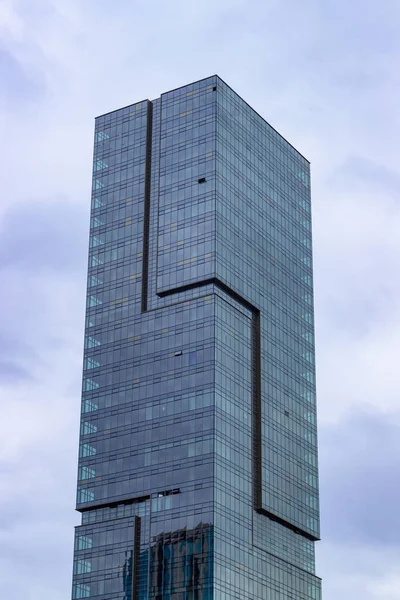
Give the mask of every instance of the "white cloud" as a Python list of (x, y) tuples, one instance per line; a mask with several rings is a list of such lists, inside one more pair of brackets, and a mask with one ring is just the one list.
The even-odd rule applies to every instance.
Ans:
[(23, 350), (17, 345), (10, 358), (29, 372), (32, 378), (11, 383), (0, 378), (0, 420), (2, 427), (0, 447), (0, 548), (0, 586), (2, 598), (9, 600), (28, 600), (60, 599), (68, 597), (71, 583), (73, 528), (79, 521), (73, 510), (75, 500), (76, 466), (79, 420), (83, 311), (83, 278), (75, 275), (77, 282), (62, 275), (4, 271), (0, 272), (0, 288), (7, 291), (0, 303), (2, 316), (0, 331), (8, 335), (10, 349), (13, 335), (22, 340)]
[(10, 37), (18, 40), (22, 40), (23, 30), (23, 26), (21, 18), (19, 17), (15, 8), (16, 4), (15, 0), (3, 0), (0, 6), (0, 30), (5, 33), (7, 33)]
[(353, 544), (336, 544), (324, 543), (319, 550), (319, 572), (323, 578), (323, 600), (353, 600), (359, 598), (363, 600), (400, 600), (400, 587), (395, 587), (399, 580), (398, 555), (398, 548), (389, 547), (385, 548)]
[(382, 579), (377, 582), (371, 582), (368, 587), (368, 588), (376, 599), (384, 598), (388, 600), (398, 600), (400, 597), (400, 569), (397, 569), (397, 572), (391, 574), (387, 577), (383, 577)]
[(323, 206), (319, 197), (316, 201), (314, 228), (316, 279), (317, 334), (319, 354), (318, 369), (320, 404), (320, 415), (322, 419), (338, 418), (353, 406), (369, 405), (383, 411), (398, 410), (400, 405), (397, 389), (397, 349), (400, 332), (400, 283), (394, 275), (400, 260), (400, 211), (392, 191), (385, 189), (384, 182), (367, 181), (365, 185), (355, 186), (349, 177), (338, 188), (333, 180), (335, 175), (335, 170), (331, 176), (328, 189), (319, 188), (323, 194)]

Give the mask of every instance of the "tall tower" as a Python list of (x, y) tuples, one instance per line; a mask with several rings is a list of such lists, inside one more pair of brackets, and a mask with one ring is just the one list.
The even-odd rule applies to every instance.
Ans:
[(314, 542), (319, 539), (319, 523), (310, 188), (309, 163), (217, 75), (96, 118), (77, 502), (83, 524), (76, 529), (72, 599), (115, 600), (321, 600), (320, 581), (315, 575)]

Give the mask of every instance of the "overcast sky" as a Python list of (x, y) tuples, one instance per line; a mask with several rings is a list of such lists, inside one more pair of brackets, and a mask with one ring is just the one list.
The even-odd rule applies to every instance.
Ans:
[(400, 119), (400, 2), (393, 0), (0, 0), (0, 425), (0, 596), (2, 600), (66, 600), (70, 598), (72, 562), (73, 528), (80, 521), (74, 512), (92, 151), (94, 116), (217, 73), (312, 162), (322, 529), (323, 541), (317, 545), (318, 574), (323, 577), (323, 600), (400, 600), (400, 392), (399, 376), (400, 304), (400, 182), (399, 159)]

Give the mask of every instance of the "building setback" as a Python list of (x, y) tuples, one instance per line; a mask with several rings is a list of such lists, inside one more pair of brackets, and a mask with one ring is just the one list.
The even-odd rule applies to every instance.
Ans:
[(95, 135), (77, 503), (83, 519), (75, 535), (73, 599), (114, 600), (321, 600), (320, 581), (315, 575), (314, 544), (319, 538), (319, 518), (310, 193), (310, 163), (216, 75), (166, 93), (152, 102), (146, 100), (96, 118)]

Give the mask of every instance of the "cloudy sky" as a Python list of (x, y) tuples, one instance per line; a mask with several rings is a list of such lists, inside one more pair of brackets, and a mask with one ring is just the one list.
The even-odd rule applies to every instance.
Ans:
[(0, 0), (0, 179), (0, 424), (0, 597), (5, 600), (64, 600), (70, 598), (73, 528), (79, 521), (74, 511), (76, 467), (93, 126), (95, 116), (217, 72), (312, 162), (322, 517), (323, 541), (318, 544), (318, 574), (323, 577), (324, 600), (400, 600), (400, 386), (399, 382), (400, 298), (400, 173), (399, 169), (400, 105), (400, 2), (394, 0), (116, 0)]

